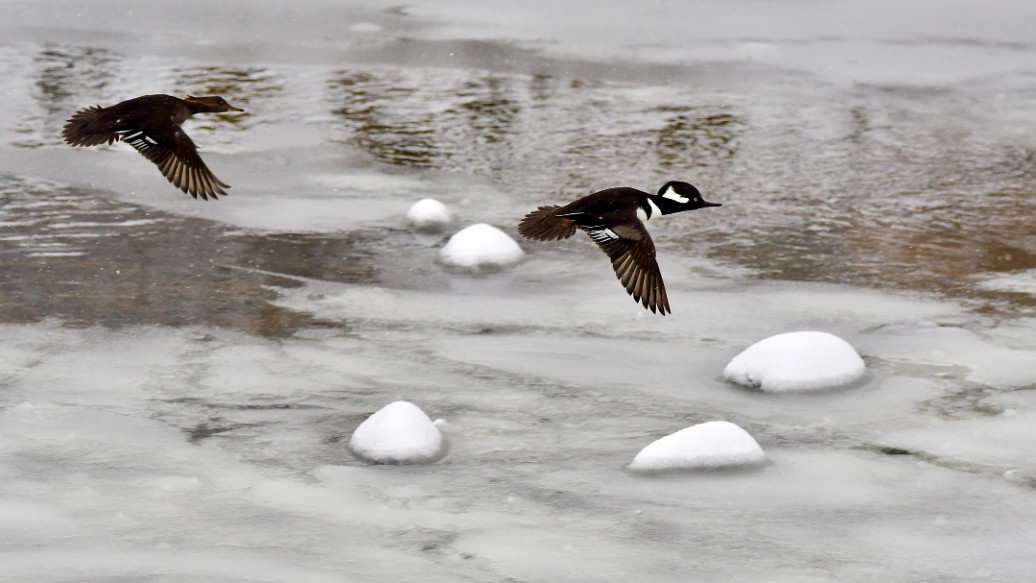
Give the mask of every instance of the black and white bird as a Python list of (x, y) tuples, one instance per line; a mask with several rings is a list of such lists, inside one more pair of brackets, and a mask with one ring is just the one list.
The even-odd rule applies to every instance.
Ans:
[(662, 215), (722, 205), (705, 201), (696, 187), (686, 182), (669, 181), (655, 195), (630, 187), (617, 187), (598, 191), (564, 206), (553, 205), (541, 207), (527, 214), (518, 226), (519, 233), (526, 238), (541, 241), (561, 240), (572, 236), (577, 228), (583, 230), (610, 258), (617, 277), (630, 295), (654, 313), (666, 314), (671, 312), (663, 280), (656, 259), (655, 247), (644, 223)]
[(197, 113), (239, 112), (244, 111), (230, 105), (220, 96), (178, 98), (173, 96), (157, 94), (138, 97), (108, 107), (92, 106), (76, 112), (67, 122), (63, 130), (64, 141), (73, 146), (92, 146), (121, 140), (130, 145), (159, 168), (163, 175), (176, 187), (196, 198), (209, 199), (228, 194), (223, 190), (230, 187), (221, 181), (210, 171), (201, 158), (194, 143), (181, 127), (182, 122)]

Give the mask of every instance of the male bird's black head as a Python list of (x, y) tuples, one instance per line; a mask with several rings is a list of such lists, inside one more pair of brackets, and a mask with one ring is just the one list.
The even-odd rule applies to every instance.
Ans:
[(723, 206), (719, 203), (713, 203), (705, 201), (696, 187), (686, 182), (670, 181), (663, 185), (659, 190), (657, 195), (648, 195), (649, 199), (663, 215), (709, 207)]
[(723, 206), (719, 203), (712, 203), (705, 201), (697, 188), (689, 183), (678, 181), (669, 181), (659, 189), (657, 196), (680, 204), (683, 210), (690, 210), (707, 207), (718, 206)]

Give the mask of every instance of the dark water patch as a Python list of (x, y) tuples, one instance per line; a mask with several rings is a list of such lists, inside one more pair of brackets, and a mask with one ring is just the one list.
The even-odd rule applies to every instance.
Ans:
[(380, 276), (362, 233), (345, 236), (270, 235), (236, 231), (209, 221), (172, 215), (106, 199), (83, 190), (9, 176), (0, 176), (0, 221), (5, 225), (0, 240), (0, 321), (14, 323), (32, 322), (57, 317), (75, 325), (119, 326), (141, 324), (223, 326), (262, 336), (284, 337), (304, 328), (334, 325), (269, 304), (277, 297), (274, 286), (297, 285), (289, 276), (312, 277), (345, 283), (378, 284)]

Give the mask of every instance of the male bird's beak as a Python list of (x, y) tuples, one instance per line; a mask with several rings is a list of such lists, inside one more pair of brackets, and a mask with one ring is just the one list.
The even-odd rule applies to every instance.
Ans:
[(723, 205), (719, 203), (718, 203), (704, 202), (704, 206), (707, 207), (718, 207)]

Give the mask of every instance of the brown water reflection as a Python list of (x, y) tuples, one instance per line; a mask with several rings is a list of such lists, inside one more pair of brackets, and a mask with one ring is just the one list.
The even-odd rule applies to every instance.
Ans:
[(350, 142), (368, 151), (379, 161), (391, 164), (418, 167), (431, 167), (436, 154), (433, 136), (434, 130), (429, 114), (412, 111), (410, 115), (394, 113), (386, 110), (383, 104), (394, 102), (415, 92), (416, 88), (410, 85), (400, 76), (375, 75), (367, 72), (340, 72), (330, 84), (341, 96), (338, 100), (339, 106), (332, 112), (345, 120), (353, 134)]
[(220, 132), (224, 128), (239, 132), (248, 129), (259, 123), (261, 118), (257, 116), (252, 106), (258, 102), (274, 102), (284, 89), (284, 83), (275, 72), (263, 67), (233, 68), (218, 66), (195, 66), (176, 69), (174, 73), (176, 86), (193, 95), (219, 95), (225, 97), (231, 104), (244, 109), (243, 113), (207, 117), (207, 124), (220, 125)]
[(528, 185), (528, 192), (578, 191), (602, 185), (609, 174), (632, 185), (675, 173), (682, 176), (695, 169), (728, 163), (733, 159), (746, 125), (743, 115), (727, 104), (718, 103), (689, 106), (663, 98), (648, 100), (627, 99), (621, 89), (598, 82), (547, 75), (488, 74), (480, 71), (439, 70), (414, 74), (409, 70), (371, 68), (337, 72), (330, 84), (334, 114), (341, 118), (348, 133), (345, 141), (366, 151), (380, 162), (401, 166), (442, 169), (475, 174), (518, 185)]
[(662, 111), (674, 113), (666, 121), (664, 127), (652, 131), (656, 134), (657, 145), (658, 165), (665, 169), (685, 169), (689, 152), (696, 154), (694, 160), (697, 165), (705, 166), (733, 159), (738, 149), (736, 139), (745, 132), (745, 122), (741, 117), (728, 113), (717, 113), (711, 110), (697, 111), (688, 107), (663, 107)]

